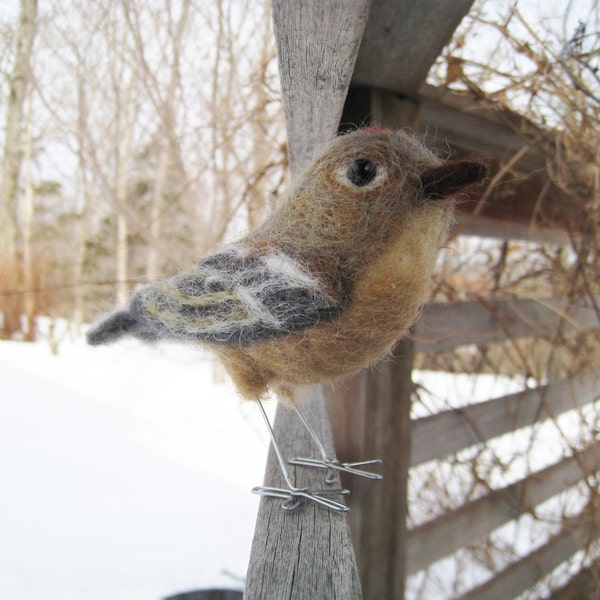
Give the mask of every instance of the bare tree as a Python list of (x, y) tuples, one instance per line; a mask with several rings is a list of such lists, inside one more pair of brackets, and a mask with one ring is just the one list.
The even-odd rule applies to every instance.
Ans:
[[(57, 41), (49, 40), (63, 50), (57, 57), (65, 65), (77, 92), (69, 106), (60, 98), (49, 96), (48, 103), (59, 107), (64, 115), (55, 114), (61, 128), (71, 142), (71, 148), (76, 157), (76, 191), (79, 196), (78, 207), (81, 213), (79, 228), (79, 248), (74, 265), (75, 272), (81, 277), (85, 272), (97, 277), (103, 272), (102, 277), (116, 280), (117, 301), (124, 302), (129, 292), (130, 278), (130, 242), (132, 233), (141, 228), (136, 209), (131, 206), (132, 166), (134, 150), (137, 143), (136, 134), (140, 129), (140, 83), (133, 58), (134, 43), (120, 12), (97, 4), (92, 5), (75, 0), (72, 6), (73, 22), (79, 22), (80, 30), (74, 29), (71, 21), (65, 23)], [(113, 260), (111, 269), (104, 271), (90, 247), (88, 236), (102, 222), (108, 226), (102, 235), (109, 239), (97, 240), (100, 245), (110, 244)], [(81, 302), (81, 291), (76, 302)]]
[[(0, 197), (0, 261), (3, 267), (0, 283), (3, 289), (13, 291), (19, 286), (19, 272), (17, 250), (17, 222), (16, 213), (19, 178), (23, 161), (23, 146), (22, 133), (24, 118), (24, 108), (26, 96), (31, 83), (31, 60), (35, 35), (38, 5), (36, 0), (21, 0), (21, 12), (16, 43), (17, 48), (10, 80), (7, 106)], [(18, 296), (4, 295), (2, 301), (3, 320), (0, 329), (0, 337), (9, 338), (20, 329), (20, 305)]]
[(23, 285), (25, 289), (24, 298), (24, 309), (26, 320), (26, 329), (24, 339), (28, 341), (33, 341), (35, 334), (35, 316), (36, 312), (35, 301), (36, 296), (34, 290), (35, 281), (34, 272), (33, 241), (35, 202), (35, 194), (32, 174), (33, 152), (33, 120), (31, 94), (28, 94), (25, 119), (26, 127), (24, 146), (24, 175), (23, 180), (24, 193), (22, 233), (23, 243)]
[[(20, 316), (38, 309), (24, 306), (24, 286), (40, 290), (37, 307), (74, 318), (79, 322), (95, 313), (116, 285), (118, 300), (124, 300), (132, 283), (170, 273), (236, 230), (257, 224), (284, 183), (285, 153), (283, 118), (279, 96), (268, 2), (225, 0), (202, 6), (192, 0), (149, 3), (138, 0), (122, 0), (116, 5), (74, 0), (49, 0), (43, 5), (33, 63), (36, 73), (30, 124), (29, 170), (21, 170), (21, 193), (17, 204), (2, 203), (2, 211), (18, 212), (23, 233), (20, 239), (15, 218), (2, 218), (2, 226), (14, 233), (0, 236), (2, 241), (14, 239), (14, 263), (28, 281), (10, 280), (3, 269), (3, 308), (11, 299), (15, 324)], [(17, 51), (0, 56), (0, 69), (18, 65)], [(18, 144), (9, 147), (24, 152), (24, 115), (21, 110)], [(53, 182), (43, 181), (49, 165)], [(8, 117), (7, 108), (0, 103), (0, 111)], [(2, 39), (17, 40), (17, 32)]]
[[(148, 229), (146, 235), (148, 248), (146, 266), (146, 277), (151, 280), (159, 276), (159, 268), (161, 219), (164, 213), (164, 199), (169, 169), (178, 153), (177, 128), (177, 96), (181, 89), (181, 80), (180, 65), (186, 29), (190, 16), (191, 0), (185, 0), (177, 8), (170, 0), (160, 8), (160, 13), (147, 11), (145, 15), (150, 17), (152, 40), (166, 38), (159, 48), (159, 65), (150, 64), (147, 54), (156, 50), (155, 45), (150, 47), (143, 35), (148, 28), (148, 20), (143, 20), (143, 6), (132, 0), (121, 0), (126, 21), (134, 39), (136, 61), (143, 73), (142, 84), (158, 118), (157, 135), (158, 155), (152, 185), (152, 193)], [(158, 72), (163, 69), (167, 71), (166, 82), (162, 82)]]

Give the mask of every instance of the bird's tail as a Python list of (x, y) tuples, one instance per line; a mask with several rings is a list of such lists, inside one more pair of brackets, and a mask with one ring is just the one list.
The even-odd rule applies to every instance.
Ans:
[(87, 342), (91, 345), (103, 345), (117, 340), (124, 335), (131, 334), (139, 322), (134, 318), (129, 311), (124, 310), (115, 313), (104, 320), (87, 333)]

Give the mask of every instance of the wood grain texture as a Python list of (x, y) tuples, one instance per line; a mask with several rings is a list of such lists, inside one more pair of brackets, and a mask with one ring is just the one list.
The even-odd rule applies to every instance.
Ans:
[(413, 346), (410, 340), (405, 339), (398, 344), (388, 359), (328, 391), (328, 403), (340, 460), (350, 461), (364, 459), (380, 458), (384, 461), (378, 470), (383, 476), (383, 481), (362, 480), (357, 478), (344, 480), (344, 484), (352, 490), (348, 502), (351, 508), (349, 516), (364, 597), (370, 600), (400, 599), (404, 597), (408, 469), (410, 457), (410, 400), (412, 389), (411, 375), (413, 360)]
[[(293, 511), (281, 510), (281, 499), (261, 498), (244, 595), (245, 600), (281, 600), (288, 599), (307, 600), (358, 600), (362, 598), (346, 515), (328, 510), (310, 502)], [(318, 453), (308, 433), (295, 413), (279, 404), (277, 411), (275, 429), (281, 451), (286, 458), (298, 456), (318, 457)], [(316, 386), (311, 389), (310, 401), (301, 410), (316, 430), (327, 451), (333, 455), (333, 444), (321, 388)], [(289, 467), (297, 485), (318, 489), (326, 488), (324, 471), (299, 467)], [(272, 447), (268, 459), (265, 477), (265, 485), (284, 487), (284, 482)]]
[(290, 164), (293, 173), (303, 168), (309, 161), (336, 133), (365, 25), (367, 20), (371, 0), (329, 0), (325, 2), (316, 2), (312, 0), (273, 0), (272, 5), (273, 18), (288, 139)]
[[(272, 11), (288, 138), (288, 153), (293, 176), (303, 169), (309, 161), (336, 133), (369, 9), (370, 0), (331, 0), (323, 3), (310, 0), (272, 0)], [(362, 598), (349, 530), (345, 514), (333, 512), (311, 503), (291, 512), (281, 510), (281, 501), (263, 497), (260, 504), (248, 571), (244, 596), (248, 600), (323, 599), (358, 600)], [(316, 449), (306, 430), (293, 412), (278, 406), (274, 430), (284, 457), (317, 457)], [(330, 456), (334, 457), (333, 440), (321, 387), (314, 386), (310, 392), (311, 399), (302, 410), (319, 435)], [(299, 467), (290, 469), (298, 485), (319, 489), (325, 487), (323, 472)], [(283, 481), (275, 455), (271, 448), (265, 476), (265, 485), (280, 486)]]
[(414, 573), (462, 547), (466, 546), (504, 524), (526, 512), (530, 512), (538, 505), (555, 495), (574, 485), (586, 476), (600, 469), (600, 443), (596, 443), (587, 449), (535, 473), (531, 473), (528, 477), (502, 489), (497, 489), (482, 497), (409, 531), (408, 546), (407, 573)]
[(455, 0), (444, 2), (436, 0), (373, 0), (371, 11), (360, 49), (353, 78), (353, 83), (386, 89), (416, 99), (419, 87), (424, 81), (431, 66), (472, 4), (474, 0)]
[(596, 328), (600, 327), (598, 317), (592, 308), (568, 306), (563, 298), (550, 298), (536, 300), (522, 299), (459, 302), (445, 305), (430, 305), (415, 328), (411, 337), (415, 340), (416, 352), (439, 352), (452, 349), (463, 344), (485, 344), (504, 341), (510, 337), (517, 338), (552, 335), (561, 324), (564, 333)]
[(533, 389), (515, 393), (457, 409), (443, 412), (413, 421), (412, 437), (411, 466), (442, 457), (473, 445), (523, 427), (529, 427), (546, 419), (553, 418), (569, 410), (579, 408), (597, 399), (600, 392), (600, 370), (595, 370)]

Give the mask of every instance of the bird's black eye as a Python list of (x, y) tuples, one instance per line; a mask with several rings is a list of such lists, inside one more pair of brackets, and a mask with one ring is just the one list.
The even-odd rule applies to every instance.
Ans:
[(348, 168), (347, 175), (348, 179), (356, 186), (361, 187), (366, 185), (373, 181), (377, 173), (377, 168), (374, 163), (367, 159), (355, 159)]

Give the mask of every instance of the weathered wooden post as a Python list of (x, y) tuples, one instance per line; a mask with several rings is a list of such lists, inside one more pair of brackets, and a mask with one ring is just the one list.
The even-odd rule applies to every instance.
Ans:
[[(375, 485), (369, 480), (344, 479), (344, 485), (351, 490), (349, 519), (361, 583), (365, 599), (374, 600), (400, 599), (404, 598), (407, 528), (406, 530), (408, 478), (410, 463), (410, 416), (414, 346), (410, 338), (398, 342), (391, 356), (371, 369), (367, 370), (327, 391), (328, 404), (338, 452), (344, 461), (352, 461), (367, 457), (380, 457), (383, 461), (380, 471), (384, 480)], [(349, 96), (342, 121), (369, 123), (400, 128), (410, 126), (416, 128), (417, 103), (409, 100), (400, 100), (381, 90), (370, 89), (357, 92), (359, 97)]]
[(384, 479), (376, 485), (367, 480), (348, 480), (343, 483), (351, 489), (350, 506), (354, 508), (349, 514), (354, 545), (365, 597), (371, 599), (402, 598), (404, 593), (407, 496), (407, 476), (410, 458), (410, 399), (412, 388), (413, 343), (406, 339), (397, 345), (393, 354), (374, 369), (363, 372), (328, 394), (329, 410), (335, 424), (337, 449), (344, 460), (356, 460), (358, 456), (373, 456), (384, 457), (379, 471)]
[[(361, 373), (328, 393), (329, 410), (338, 453), (345, 462), (375, 456), (383, 459), (381, 471), (384, 480), (376, 485), (364, 480), (345, 480), (343, 484), (351, 489), (349, 518), (363, 592), (365, 600), (401, 600), (404, 596), (406, 569), (408, 471), (410, 466), (411, 432), (410, 416), (414, 344), (408, 339), (399, 343), (390, 357), (372, 369)], [(357, 86), (349, 92), (341, 124), (355, 125), (372, 123), (386, 127), (419, 129), (419, 88), (424, 81), (431, 65), (472, 3), (472, 0), (443, 3), (427, 0), (418, 3), (374, 0), (353, 75), (353, 83)]]
[[(334, 136), (337, 129), (369, 10), (370, 0), (332, 0), (322, 3), (309, 0), (273, 0), (273, 17), (288, 136), (289, 156), (293, 175), (308, 163), (312, 155)], [(278, 600), (282, 598), (360, 600), (362, 596), (346, 516), (309, 503), (292, 512), (282, 510), (278, 501), (271, 498), (263, 498), (260, 505), (244, 595), (245, 600)], [(314, 444), (295, 414), (279, 405), (274, 430), (284, 456), (316, 456)], [(312, 389), (310, 402), (302, 410), (321, 438), (327, 451), (333, 455), (333, 444), (322, 389), (317, 386)], [(316, 488), (323, 487), (323, 471), (296, 468), (291, 470), (299, 485)], [(265, 483), (270, 486), (283, 484), (276, 458), (271, 448), (266, 468)]]

